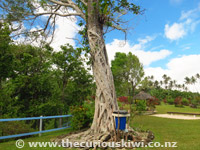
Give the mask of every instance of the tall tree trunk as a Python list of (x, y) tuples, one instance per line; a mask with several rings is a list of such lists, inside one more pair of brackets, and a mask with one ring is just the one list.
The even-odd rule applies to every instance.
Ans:
[(118, 105), (117, 103), (115, 90), (113, 76), (109, 65), (106, 48), (103, 36), (103, 27), (100, 21), (98, 11), (99, 13), (98, 8), (93, 5), (92, 4), (96, 3), (98, 6), (98, 0), (88, 0), (88, 15), (87, 26), (88, 30), (87, 31), (91, 52), (90, 52), (92, 59), (92, 64), (93, 72), (96, 83), (97, 89), (96, 88), (95, 105), (95, 112), (93, 122), (91, 128), (95, 133), (102, 132), (110, 132), (114, 130), (114, 127), (112, 117), (112, 113), (114, 110), (118, 110)]

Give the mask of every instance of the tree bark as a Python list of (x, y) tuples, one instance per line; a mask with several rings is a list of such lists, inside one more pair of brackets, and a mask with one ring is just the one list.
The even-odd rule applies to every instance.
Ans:
[(91, 52), (90, 52), (92, 60), (92, 66), (94, 77), (96, 82), (97, 90), (96, 88), (95, 105), (95, 110), (93, 122), (91, 128), (95, 133), (106, 132), (111, 132), (115, 129), (114, 128), (112, 117), (112, 113), (114, 110), (118, 110), (118, 105), (117, 103), (115, 90), (113, 76), (109, 65), (106, 48), (103, 36), (103, 25), (100, 21), (100, 17), (99, 13), (98, 8), (93, 5), (92, 4), (96, 3), (98, 6), (98, 0), (88, 0), (88, 6), (87, 33), (89, 41)]

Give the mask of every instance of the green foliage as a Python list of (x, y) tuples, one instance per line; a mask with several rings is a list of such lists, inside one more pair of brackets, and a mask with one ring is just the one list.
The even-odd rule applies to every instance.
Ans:
[(152, 111), (155, 110), (156, 106), (156, 105), (160, 105), (160, 103), (159, 98), (158, 100), (155, 96), (153, 99), (148, 99), (147, 102), (148, 109)]
[(55, 66), (56, 64), (55, 75), (57, 80), (57, 84), (60, 86), (58, 88), (60, 92), (60, 97), (59, 99), (61, 103), (65, 103), (65, 108), (71, 105), (78, 104), (78, 105), (82, 104), (84, 100), (88, 97), (86, 96), (91, 95), (92, 91), (91, 89), (95, 86), (92, 84), (93, 80), (92, 76), (88, 73), (88, 70), (86, 70), (83, 64), (84, 60), (81, 57), (82, 49), (79, 48), (75, 49), (71, 46), (70, 45), (66, 45), (61, 47), (62, 51), (56, 52), (53, 53), (53, 62)]
[(117, 95), (121, 96), (124, 95), (133, 95), (134, 90), (139, 83), (140, 83), (141, 79), (144, 75), (143, 67), (139, 60), (136, 56), (131, 53), (129, 53), (127, 54), (118, 52), (117, 54), (116, 52), (115, 58), (111, 63), (111, 69), (113, 74), (115, 86), (116, 87)]
[(185, 98), (182, 99), (182, 104), (186, 106), (190, 105), (189, 104), (189, 100)]
[(89, 101), (90, 102), (85, 102), (84, 105), (80, 106), (76, 105), (77, 106), (72, 106), (70, 107), (70, 111), (73, 116), (71, 120), (71, 125), (73, 129), (78, 130), (89, 127), (89, 126), (92, 122), (93, 117), (94, 113), (94, 103), (93, 103)]
[(9, 29), (9, 28), (8, 24), (0, 22), (0, 63), (0, 89), (1, 89), (3, 82), (8, 78), (14, 75), (13, 69), (14, 63), (13, 61), (14, 57), (11, 51), (10, 46), (11, 40), (10, 36), (11, 32)]
[(180, 91), (175, 90), (165, 89), (160, 88), (160, 89), (153, 88), (149, 90), (149, 92), (151, 95), (156, 97), (160, 100), (171, 98), (175, 99), (176, 97), (180, 96), (187, 99), (194, 99), (194, 98), (199, 96), (197, 96), (198, 94), (190, 92)]
[[(58, 52), (53, 52), (53, 49), (48, 45), (39, 48), (29, 45), (16, 45), (12, 43), (9, 36), (10, 32), (7, 24), (0, 24), (0, 73), (0, 117), (4, 118), (27, 117), (56, 115), (69, 113), (69, 106), (80, 104), (95, 91), (95, 89), (92, 77), (85, 68), (83, 64), (84, 60), (81, 59), (82, 49), (78, 48), (74, 50), (72, 46), (62, 46), (62, 51)], [(55, 126), (56, 122), (46, 121), (45, 126), (48, 128)], [(26, 122), (33, 128), (37, 129), (37, 121)]]
[(29, 125), (22, 121), (18, 122), (20, 121), (15, 121), (13, 122), (1, 122), (0, 125), (0, 132), (1, 136), (13, 135), (17, 134), (26, 133), (32, 132), (35, 130), (29, 126), (31, 125)]
[(194, 99), (192, 100), (191, 101), (191, 105), (189, 105), (193, 108), (197, 108), (198, 104), (199, 104), (198, 101), (199, 100)]
[(183, 107), (182, 102), (182, 97), (178, 96), (180, 97), (177, 97), (174, 101), (175, 107)]
[(174, 99), (170, 98), (168, 98), (167, 101), (168, 104), (173, 105), (174, 103)]
[(146, 101), (147, 100), (137, 100), (136, 105), (136, 110), (140, 112), (142, 111), (146, 111), (147, 106)]
[(86, 101), (83, 103), (83, 107), (87, 109), (86, 115), (87, 115), (88, 120), (86, 124), (87, 124), (89, 127), (92, 122), (94, 116), (95, 106), (95, 102), (93, 101), (88, 100), (90, 101)]

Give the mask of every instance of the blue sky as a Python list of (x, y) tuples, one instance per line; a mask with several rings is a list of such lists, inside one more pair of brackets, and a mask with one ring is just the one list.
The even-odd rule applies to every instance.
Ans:
[(133, 27), (135, 29), (129, 30), (126, 45), (122, 46), (118, 43), (123, 43), (123, 35), (118, 32), (114, 32), (107, 35), (106, 40), (108, 52), (111, 60), (114, 59), (114, 53), (118, 51), (128, 53), (129, 51), (133, 53), (138, 56), (140, 60), (143, 64), (145, 69), (146, 75), (154, 75), (156, 79), (160, 80), (163, 74), (168, 74), (182, 84), (185, 76), (191, 76), (200, 73), (200, 66), (199, 68), (200, 60), (200, 1), (196, 0), (136, 0), (136, 3), (146, 10), (145, 11), (144, 15), (135, 17), (129, 26)]

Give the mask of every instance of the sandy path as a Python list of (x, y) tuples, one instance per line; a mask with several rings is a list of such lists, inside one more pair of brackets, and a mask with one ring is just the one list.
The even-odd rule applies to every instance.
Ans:
[(174, 115), (168, 114), (153, 114), (155, 115), (150, 115), (152, 116), (166, 118), (175, 119), (190, 120), (196, 120), (200, 119), (199, 115), (197, 118), (197, 116), (185, 115), (176, 115), (172, 114)]

